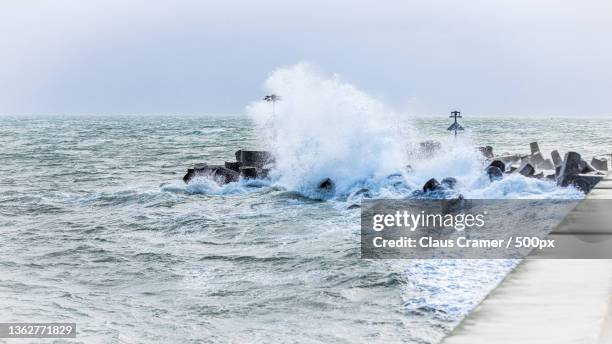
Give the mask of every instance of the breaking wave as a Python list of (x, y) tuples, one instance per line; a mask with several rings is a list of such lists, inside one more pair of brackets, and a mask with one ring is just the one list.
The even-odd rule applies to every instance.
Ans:
[[(492, 198), (555, 197), (570, 198), (581, 197), (581, 193), (572, 189), (559, 189), (551, 182), (516, 176), (511, 176), (492, 183), (484, 175), (485, 162), (467, 133), (456, 139), (451, 137), (441, 143), (441, 149), (435, 154), (424, 154), (420, 152), (419, 142), (426, 140), (409, 124), (409, 118), (392, 111), (375, 99), (345, 81), (338, 75), (327, 76), (309, 64), (301, 63), (296, 65), (275, 70), (264, 83), (267, 92), (281, 96), (281, 100), (272, 104), (265, 101), (254, 102), (247, 107), (247, 114), (254, 120), (260, 135), (266, 140), (266, 148), (272, 151), (276, 158), (276, 167), (272, 174), (273, 184), (299, 192), (308, 197), (323, 198), (349, 199), (361, 196), (398, 198), (409, 197), (414, 190), (418, 190), (429, 178), (455, 177), (458, 182), (456, 191), (467, 197)], [(321, 190), (318, 185), (327, 178), (333, 180), (333, 190)]]

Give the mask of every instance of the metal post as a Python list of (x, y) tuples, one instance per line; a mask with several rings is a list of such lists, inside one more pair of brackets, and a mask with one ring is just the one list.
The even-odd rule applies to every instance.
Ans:
[(454, 131), (454, 135), (456, 138), (458, 130), (459, 131), (463, 131), (465, 129), (458, 123), (457, 118), (462, 118), (461, 113), (462, 112), (456, 111), (452, 111), (450, 116), (448, 117), (453, 118), (454, 118), (454, 123), (450, 126), (449, 126), (447, 130), (450, 131)]
[(275, 127), (276, 122), (275, 105), (276, 101), (280, 101), (281, 97), (275, 94), (271, 94), (264, 97), (263, 100), (267, 102), (272, 102), (273, 108), (273, 116), (272, 120), (273, 132), (273, 139), (275, 145), (276, 143), (276, 125)]

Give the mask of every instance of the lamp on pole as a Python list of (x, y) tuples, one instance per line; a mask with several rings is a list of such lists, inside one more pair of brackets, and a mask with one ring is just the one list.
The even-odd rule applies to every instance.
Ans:
[(276, 122), (275, 105), (276, 102), (281, 100), (281, 97), (275, 94), (270, 94), (272, 95), (266, 95), (263, 99), (264, 101), (272, 103), (273, 111), (272, 123), (273, 127), (273, 140), (276, 141), (276, 130), (275, 126)]

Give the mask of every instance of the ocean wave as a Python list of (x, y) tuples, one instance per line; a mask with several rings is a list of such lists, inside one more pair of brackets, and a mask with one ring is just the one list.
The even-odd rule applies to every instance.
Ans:
[[(433, 152), (424, 151), (419, 142), (431, 139), (407, 124), (406, 117), (389, 110), (380, 102), (335, 75), (327, 76), (311, 65), (303, 63), (275, 70), (264, 84), (268, 92), (283, 96), (273, 107), (265, 101), (254, 102), (247, 107), (247, 113), (256, 123), (260, 136), (277, 159), (272, 175), (272, 184), (317, 200), (343, 200), (355, 202), (362, 198), (440, 198), (453, 197), (460, 193), (467, 198), (578, 198), (583, 196), (576, 189), (558, 187), (553, 183), (513, 174), (497, 182), (491, 182), (484, 173), (486, 163), (468, 131), (459, 137), (449, 136), (440, 140), (440, 147)], [(451, 176), (457, 180), (457, 188), (448, 192), (418, 193), (424, 183), (431, 178), (441, 179)], [(233, 187), (219, 191), (207, 185), (202, 190), (211, 194), (231, 192)], [(321, 188), (319, 183), (328, 179), (333, 182), (333, 188)]]
[(193, 194), (218, 195), (233, 195), (249, 193), (258, 191), (262, 188), (271, 186), (269, 180), (253, 179), (240, 179), (239, 181), (221, 185), (214, 180), (205, 176), (194, 177), (188, 184), (167, 184), (160, 187), (161, 191), (167, 192)]

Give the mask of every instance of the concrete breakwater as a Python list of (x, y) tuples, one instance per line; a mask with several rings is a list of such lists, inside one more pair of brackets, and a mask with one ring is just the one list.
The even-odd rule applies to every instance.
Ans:
[(189, 183), (194, 177), (204, 177), (209, 178), (222, 185), (233, 182), (237, 182), (240, 178), (251, 179), (262, 179), (267, 178), (270, 170), (273, 166), (274, 160), (272, 154), (266, 151), (242, 150), (237, 150), (235, 154), (236, 161), (227, 161), (222, 165), (209, 165), (206, 163), (195, 164), (192, 168), (188, 168), (187, 172), (183, 178), (184, 183)]
[[(605, 176), (608, 169), (607, 159), (602, 157), (593, 157), (590, 163), (584, 160), (579, 153), (572, 151), (567, 152), (562, 159), (557, 149), (552, 151), (549, 158), (545, 158), (537, 142), (530, 142), (530, 154), (511, 154), (495, 155), (492, 146), (478, 147), (485, 160), (486, 166), (483, 172), (487, 175), (491, 182), (503, 179), (506, 175), (517, 174), (530, 178), (545, 179), (555, 182), (558, 186), (565, 187), (572, 185), (583, 192), (587, 193)], [(429, 179), (422, 187), (423, 193), (453, 189), (457, 181), (454, 177), (447, 177), (439, 181), (434, 178)], [(420, 155), (432, 155), (442, 148), (439, 142), (433, 141), (420, 142)]]
[(608, 169), (608, 164), (607, 159), (600, 157), (593, 157), (590, 163), (583, 159), (581, 155), (573, 150), (566, 153), (562, 159), (558, 150), (553, 150), (550, 154), (550, 158), (545, 158), (539, 147), (538, 142), (530, 142), (530, 154), (524, 155), (517, 154), (513, 155), (495, 156), (493, 153), (493, 148), (489, 146), (478, 148), (488, 160), (489, 164), (485, 170), (491, 180), (503, 178), (504, 174), (518, 173), (526, 177), (538, 178), (540, 179), (545, 178), (556, 182), (558, 186), (565, 187), (571, 185), (587, 193), (605, 176)]
[[(608, 169), (607, 159), (600, 157), (593, 157), (589, 163), (579, 153), (572, 151), (567, 152), (562, 158), (558, 150), (553, 150), (548, 158), (542, 153), (537, 142), (533, 142), (529, 144), (530, 154), (509, 154), (495, 155), (491, 146), (479, 147), (484, 159), (484, 168), (482, 173), (487, 176), (492, 182), (513, 174), (519, 174), (525, 177), (551, 180), (561, 187), (574, 186), (587, 194), (603, 177)], [(235, 161), (227, 161), (222, 165), (210, 165), (206, 163), (199, 163), (188, 169), (182, 180), (186, 183), (197, 177), (209, 178), (221, 185), (245, 179), (265, 179), (269, 177), (269, 172), (274, 168), (275, 158), (269, 151), (245, 150), (237, 150), (235, 154)], [(434, 178), (429, 179), (418, 193), (441, 192), (454, 189), (457, 182), (454, 176), (449, 176), (439, 181)], [(439, 141), (424, 141), (419, 144), (417, 155), (426, 159), (439, 153), (443, 148)], [(324, 178), (317, 184), (321, 190), (332, 190), (336, 181), (329, 178)], [(410, 174), (411, 166), (406, 165), (406, 172)]]

